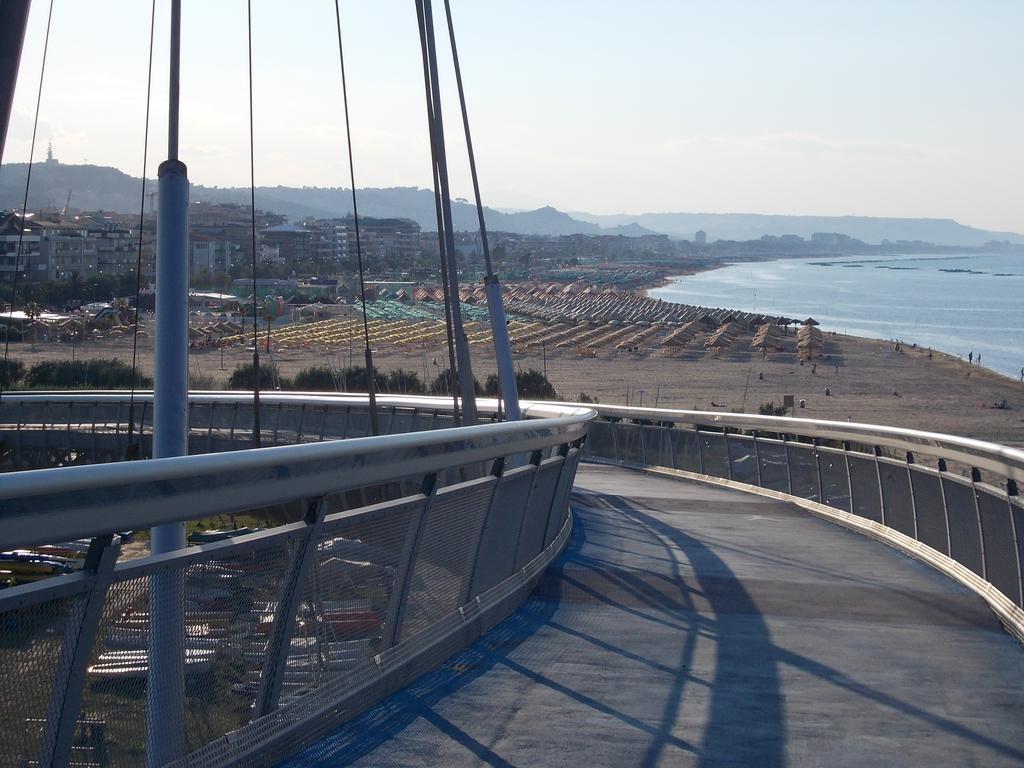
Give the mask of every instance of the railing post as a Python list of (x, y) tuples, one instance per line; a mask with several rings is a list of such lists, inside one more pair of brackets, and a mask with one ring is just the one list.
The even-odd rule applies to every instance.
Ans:
[(879, 496), (879, 506), (882, 525), (887, 526), (887, 515), (886, 504), (881, 475), (881, 465), (879, 461), (881, 454), (881, 447), (876, 445), (873, 448), (874, 461), (876, 472), (877, 485)]
[(695, 425), (695, 430), (700, 474), (705, 474), (705, 466), (703, 452), (703, 448), (701, 440), (701, 433), (698, 425)]
[(253, 712), (255, 718), (262, 717), (277, 708), (292, 637), (307, 575), (315, 559), (327, 505), (324, 499), (320, 498), (310, 503), (305, 516), (306, 529), (291, 563), (292, 567), (282, 588), (282, 594), (276, 609), (265, 653), (265, 660)]
[(92, 413), (91, 434), (92, 456), (92, 461), (97, 461), (98, 450), (97, 435), (97, 427), (96, 414), (98, 409), (99, 403), (93, 403)]
[(953, 557), (952, 552), (952, 545), (949, 520), (949, 514), (948, 503), (945, 491), (945, 484), (942, 475), (948, 471), (947, 464), (945, 459), (940, 458), (937, 462), (937, 468), (939, 475), (939, 484), (942, 502), (945, 525), (947, 546), (946, 553), (948, 556)]
[(752, 441), (754, 449), (754, 453), (756, 474), (756, 479), (758, 487), (763, 487), (762, 478), (762, 473), (760, 456), (758, 432), (756, 429), (752, 431)]
[(426, 498), (422, 510), (410, 524), (404, 544), (390, 600), (382, 644), (385, 649), (395, 646), (400, 640), (401, 625), (403, 621), (416, 558), (420, 545), (427, 516), (438, 489), (438, 475), (434, 473), (423, 477), (422, 493)]
[(979, 534), (980, 551), (982, 570), (982, 578), (988, 581), (987, 570), (987, 559), (985, 551), (985, 547), (984, 528), (981, 521), (981, 517), (979, 499), (979, 493), (975, 485), (981, 481), (981, 473), (977, 468), (971, 467), (971, 488)]
[(475, 576), (480, 554), (480, 548), (491, 517), (495, 512), (495, 506), (504, 474), (506, 461), (504, 457), (499, 457), (492, 462), (491, 474), (496, 480), (475, 545), (471, 567), (469, 571), (470, 577), (467, 581), (466, 589), (460, 599), (460, 605), (466, 605), (475, 593)]
[(843, 457), (847, 472), (846, 474), (847, 478), (849, 505), (849, 510), (851, 514), (855, 514), (856, 507), (855, 503), (852, 477), (853, 471), (852, 463), (849, 454), (851, 447), (850, 442), (844, 440), (842, 443)]
[(824, 490), (821, 466), (821, 456), (819, 438), (812, 437), (813, 452), (815, 461), (818, 495), (818, 502), (822, 504), (826, 503), (824, 499)]
[(786, 459), (787, 481), (787, 491), (789, 495), (793, 495), (793, 480), (789, 446), (789, 434), (783, 434), (782, 436), (784, 451)]
[(306, 408), (306, 404), (302, 403), (300, 410), (299, 420), (296, 432), (296, 444), (301, 444), (303, 440), (304, 423)]
[(913, 528), (915, 540), (919, 540), (918, 523), (918, 516), (916, 502), (916, 495), (914, 489), (912, 466), (914, 463), (914, 457), (912, 452), (906, 451), (906, 458), (908, 482), (910, 493), (913, 518)]
[(71, 750), (88, 666), (120, 548), (120, 542), (114, 542), (112, 534), (94, 538), (90, 545), (83, 570), (93, 578), (92, 589), (85, 595), (76, 620), (69, 620), (66, 628), (49, 701), (39, 760), (39, 766), (67, 766), (70, 762)]
[(611, 426), (612, 446), (612, 459), (619, 462), (618, 435), (618, 425), (622, 423), (621, 421), (608, 421)]
[(516, 534), (515, 546), (515, 550), (513, 558), (513, 568), (515, 568), (515, 564), (519, 562), (518, 553), (523, 531), (528, 515), (531, 499), (536, 486), (536, 482), (543, 459), (543, 455), (541, 450), (535, 450), (531, 456), (530, 463), (533, 464), (535, 469), (531, 479), (530, 488), (527, 494), (522, 516), (521, 517), (519, 529)]
[(271, 445), (277, 446), (278, 442), (278, 437), (281, 415), (284, 404), (283, 402), (279, 401), (277, 405), (277, 410), (275, 416), (275, 421), (271, 441)]
[(1006, 484), (1007, 488), (1007, 511), (1010, 520), (1017, 570), (1018, 598), (1016, 602), (1018, 606), (1024, 607), (1024, 570), (1022, 570), (1021, 553), (1021, 549), (1014, 511), (1013, 498), (1018, 497), (1018, 487), (1016, 481), (1011, 478), (1007, 478)]
[(649, 463), (647, 457), (646, 425), (640, 424), (635, 424), (637, 425), (640, 438), (640, 444), (641, 464), (649, 467)]
[(211, 401), (209, 405), (208, 430), (207, 433), (207, 453), (213, 453), (213, 443), (214, 419), (216, 407), (216, 401)]
[(733, 480), (733, 462), (728, 430), (727, 428), (723, 430), (723, 441), (725, 446), (726, 456), (727, 479), (731, 481)]

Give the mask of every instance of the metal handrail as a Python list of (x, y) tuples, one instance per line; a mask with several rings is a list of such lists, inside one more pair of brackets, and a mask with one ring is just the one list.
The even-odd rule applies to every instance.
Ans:
[[(195, 519), (361, 487), (533, 450), (582, 437), (594, 411), (573, 405), (526, 404), (523, 420), (375, 437), (365, 437), (204, 455), (14, 472), (0, 476), (0, 550)], [(124, 401), (124, 393), (14, 395), (6, 402), (91, 403)], [(262, 397), (265, 406), (276, 402), (315, 405), (365, 405), (365, 397), (296, 394)], [(451, 411), (452, 402), (444, 398), (380, 397), (377, 404)], [(245, 394), (198, 394), (190, 395), (190, 402), (240, 402)], [(480, 401), (482, 413), (497, 413), (497, 401)]]
[(986, 441), (927, 431), (870, 424), (814, 419), (698, 411), (614, 406), (596, 404), (590, 406), (602, 420), (619, 419), (634, 421), (669, 422), (712, 428), (781, 433), (813, 438), (881, 446), (907, 452), (921, 452), (999, 474), (1019, 482), (1024, 482), (1024, 451)]

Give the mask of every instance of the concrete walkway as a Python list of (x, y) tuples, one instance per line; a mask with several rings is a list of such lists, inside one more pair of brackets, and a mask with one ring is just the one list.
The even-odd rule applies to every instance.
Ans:
[(692, 766), (1024, 766), (1024, 649), (1004, 632), (980, 599), (927, 567), (883, 545), (816, 518), (791, 505), (748, 494), (616, 468), (581, 465), (573, 503), (576, 523), (570, 545), (523, 608), (463, 653), (288, 762), (287, 766)]

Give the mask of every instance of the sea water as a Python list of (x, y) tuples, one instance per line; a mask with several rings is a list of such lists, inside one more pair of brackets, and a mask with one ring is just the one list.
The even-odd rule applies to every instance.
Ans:
[(971, 352), (985, 366), (1017, 379), (1024, 364), (1024, 255), (1010, 254), (912, 255), (805, 258), (738, 264), (689, 276), (676, 277), (671, 284), (648, 291), (651, 297), (680, 303), (725, 308), (804, 319), (810, 316), (821, 323), (822, 329), (934, 348), (966, 359)]

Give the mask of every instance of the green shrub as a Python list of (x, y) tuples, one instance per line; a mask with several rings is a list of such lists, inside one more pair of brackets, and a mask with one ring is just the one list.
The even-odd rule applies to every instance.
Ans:
[[(118, 359), (86, 359), (71, 361), (45, 361), (32, 365), (22, 379), (24, 387), (30, 389), (66, 389), (77, 388), (100, 389), (129, 389), (132, 385), (132, 368)], [(147, 388), (152, 386), (152, 379), (136, 372), (134, 385), (138, 388)]]
[(784, 416), (786, 413), (786, 408), (782, 406), (775, 406), (774, 401), (769, 402), (759, 405), (758, 412), (760, 415), (779, 416)]
[[(291, 389), (292, 385), (290, 380), (281, 376), (276, 365), (271, 363), (261, 363), (259, 376), (260, 390)], [(254, 383), (253, 365), (249, 362), (237, 366), (229, 378), (227, 388), (233, 390), (252, 390)]]
[(399, 368), (387, 372), (385, 386), (385, 391), (392, 394), (424, 394), (426, 390), (426, 386), (417, 372)]
[(0, 384), (5, 389), (9, 389), (20, 381), (23, 377), (25, 373), (25, 366), (23, 362), (18, 360), (8, 359), (0, 363)]
[[(429, 393), (437, 395), (449, 395), (458, 391), (458, 383), (453, 376), (450, 369), (444, 369), (431, 383), (429, 387)], [(474, 376), (474, 390), (476, 395), (482, 395), (486, 393), (478, 380)]]
[[(516, 385), (520, 397), (526, 399), (533, 399), (550, 400), (557, 399), (557, 392), (542, 372), (532, 369), (516, 371)], [(498, 375), (490, 374), (485, 382), (484, 393), (493, 396), (498, 396), (500, 390)]]
[[(340, 376), (343, 391), (348, 392), (364, 393), (367, 392), (367, 376), (365, 367), (357, 365), (341, 369)], [(376, 392), (383, 392), (386, 385), (386, 379), (385, 374), (378, 369), (374, 368), (374, 383)]]
[(294, 388), (301, 391), (317, 391), (334, 392), (338, 390), (339, 379), (334, 370), (327, 366), (313, 366), (301, 369), (295, 377), (293, 384)]

